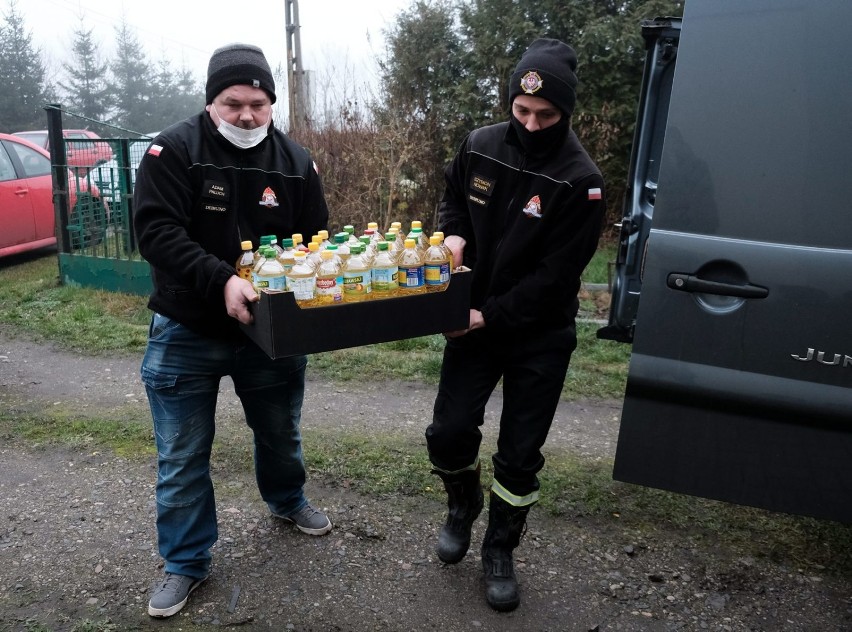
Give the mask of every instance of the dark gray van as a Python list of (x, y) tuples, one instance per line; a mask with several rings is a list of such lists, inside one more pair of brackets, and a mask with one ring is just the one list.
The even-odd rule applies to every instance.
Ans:
[(686, 0), (683, 20), (656, 20), (645, 25), (648, 53), (624, 215), (609, 324), (598, 336), (633, 343), (614, 469), (617, 480), (780, 511), (852, 522), (852, 54), (852, 1), (842, 0)]

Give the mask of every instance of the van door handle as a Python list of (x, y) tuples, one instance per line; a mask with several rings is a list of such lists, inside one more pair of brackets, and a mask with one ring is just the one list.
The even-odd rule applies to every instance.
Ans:
[(670, 273), (667, 279), (667, 286), (671, 289), (688, 292), (748, 298), (764, 298), (768, 296), (768, 289), (760, 286), (749, 284), (744, 285), (704, 280), (692, 275), (677, 273)]

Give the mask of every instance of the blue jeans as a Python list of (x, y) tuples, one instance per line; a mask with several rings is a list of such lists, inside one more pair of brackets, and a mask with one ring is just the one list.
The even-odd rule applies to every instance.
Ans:
[(261, 496), (274, 514), (287, 515), (302, 508), (307, 502), (303, 491), (306, 475), (302, 457), (300, 423), (307, 360), (304, 355), (272, 360), (249, 339), (241, 343), (212, 339), (197, 334), (168, 317), (155, 314), (151, 321), (147, 349), (140, 369), (151, 411), (158, 454), (158, 471), (156, 494), (159, 551), (165, 562), (165, 571), (198, 578), (207, 576), (211, 557), (209, 550), (218, 537), (214, 492), (210, 474), (210, 458), (215, 429), (215, 412), (220, 380), (225, 375), (231, 376), (244, 410), (246, 422), (254, 434), (254, 455), (256, 479)]

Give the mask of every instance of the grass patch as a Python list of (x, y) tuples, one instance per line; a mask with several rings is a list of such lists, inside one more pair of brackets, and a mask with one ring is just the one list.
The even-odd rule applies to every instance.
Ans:
[(610, 271), (610, 264), (616, 260), (618, 245), (617, 241), (609, 243), (601, 243), (598, 249), (587, 267), (581, 276), (583, 283), (605, 284), (609, 283)]
[(581, 398), (619, 399), (623, 397), (626, 385), (631, 346), (622, 343), (596, 339), (596, 332), (599, 326), (593, 323), (577, 322), (578, 346), (572, 355), (567, 377), (561, 394), (564, 400), (571, 401)]
[(58, 446), (75, 449), (107, 448), (123, 457), (146, 456), (156, 454), (150, 421), (131, 418), (110, 418), (99, 416), (84, 416), (57, 405), (37, 412), (24, 412), (8, 406), (0, 416), (0, 435), (6, 440), (22, 440), (35, 447)]
[(440, 335), (435, 335), (332, 351), (310, 355), (309, 371), (333, 380), (349, 381), (368, 378), (372, 381), (394, 380), (437, 384), (440, 373), (444, 343), (444, 338)]
[[(441, 335), (426, 337), (333, 351), (311, 355), (308, 372), (336, 380), (347, 381), (362, 379), (366, 376), (375, 381), (394, 380), (436, 385), (439, 381), (444, 341)], [(597, 324), (580, 322), (577, 327), (578, 347), (572, 357), (562, 396), (567, 402), (582, 398), (622, 398), (625, 387), (631, 346), (610, 341), (598, 340), (596, 336)]]
[(96, 355), (112, 351), (141, 352), (145, 348), (150, 313), (146, 307), (147, 299), (132, 295), (59, 285), (56, 256), (47, 256), (23, 264), (0, 268), (0, 321), (24, 331), (34, 338), (55, 341), (67, 349)]

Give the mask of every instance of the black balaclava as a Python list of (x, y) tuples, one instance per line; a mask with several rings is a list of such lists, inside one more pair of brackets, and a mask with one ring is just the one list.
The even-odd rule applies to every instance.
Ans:
[(524, 53), (510, 79), (509, 90), (509, 101), (510, 109), (517, 95), (525, 94), (542, 98), (550, 102), (560, 110), (562, 117), (559, 122), (547, 128), (530, 133), (512, 114), (509, 120), (525, 152), (532, 155), (544, 155), (560, 144), (565, 138), (570, 127), (570, 118), (573, 112), (576, 100), (575, 88), (578, 82), (575, 72), (577, 65), (577, 57), (573, 48), (559, 40), (542, 38), (534, 41)]

